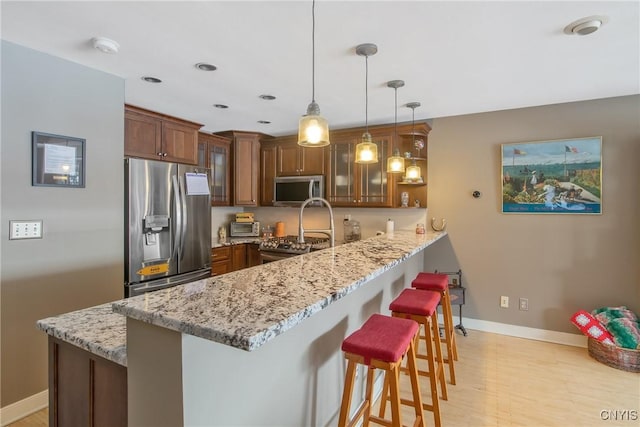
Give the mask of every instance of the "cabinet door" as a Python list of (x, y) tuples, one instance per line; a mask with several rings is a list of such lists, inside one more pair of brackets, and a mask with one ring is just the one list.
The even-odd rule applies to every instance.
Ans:
[(230, 160), (229, 151), (229, 145), (209, 143), (209, 158), (211, 181), (211, 201), (212, 205), (221, 206), (228, 206), (230, 203), (230, 175), (229, 164)]
[(247, 258), (246, 251), (246, 244), (232, 245), (232, 271), (240, 270), (246, 268), (246, 256)]
[(257, 206), (258, 192), (259, 149), (260, 151), (259, 141), (257, 135), (236, 135), (234, 143), (234, 153), (235, 157), (234, 180), (235, 187), (234, 192), (234, 206)]
[(126, 156), (138, 157), (156, 160), (162, 159), (162, 151), (161, 147), (162, 135), (162, 123), (160, 119), (149, 116), (128, 111), (125, 111), (125, 137), (124, 152)]
[(246, 244), (247, 248), (247, 267), (251, 267), (256, 266), (261, 264), (261, 261), (259, 249), (259, 244), (255, 243)]
[(391, 135), (382, 134), (382, 135), (371, 134), (374, 142), (378, 147), (378, 162), (371, 164), (358, 164), (357, 184), (358, 204), (361, 206), (370, 206), (391, 207), (393, 203), (392, 194), (392, 188), (386, 168), (390, 150)]
[(260, 194), (260, 204), (263, 206), (270, 206), (273, 204), (274, 196), (274, 179), (276, 175), (276, 154), (277, 146), (269, 146), (267, 147), (261, 147), (261, 166), (260, 168), (261, 172), (260, 187), (261, 185)]
[(191, 164), (197, 165), (198, 146), (197, 148), (198, 138), (197, 129), (180, 123), (168, 121), (162, 121), (162, 142), (163, 156), (164, 160), (173, 162)]
[(327, 180), (328, 184), (326, 190), (327, 198), (332, 205), (339, 206), (353, 206), (357, 205), (357, 200), (355, 180), (355, 142), (337, 142), (330, 145), (330, 167), (331, 173)]
[(300, 171), (302, 175), (324, 175), (326, 170), (325, 165), (325, 148), (313, 148), (299, 147)]
[(288, 144), (286, 145), (278, 145), (277, 149), (278, 151), (278, 176), (301, 175), (300, 158), (300, 147), (296, 144)]

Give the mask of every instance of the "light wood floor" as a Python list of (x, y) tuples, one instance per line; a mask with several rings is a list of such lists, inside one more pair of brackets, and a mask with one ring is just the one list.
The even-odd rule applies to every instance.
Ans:
[[(469, 330), (468, 337), (458, 336), (459, 360), (456, 365), (457, 386), (448, 385), (449, 401), (441, 401), (442, 427), (530, 426), (534, 427), (597, 426), (619, 426), (630, 427), (640, 425), (640, 374), (630, 373), (608, 367), (589, 357), (586, 349)], [(10, 425), (10, 427), (44, 427), (48, 425), (47, 410), (45, 409)], [(636, 420), (620, 419), (620, 412), (617, 420), (602, 420), (600, 411), (613, 411), (636, 411)], [(411, 424), (413, 412), (407, 407), (403, 407), (405, 424)], [(424, 412), (427, 426), (433, 426), (433, 415), (429, 412)], [(422, 377), (421, 388), (424, 397), (428, 397), (428, 387)], [(407, 390), (408, 383), (403, 384), (403, 390)]]

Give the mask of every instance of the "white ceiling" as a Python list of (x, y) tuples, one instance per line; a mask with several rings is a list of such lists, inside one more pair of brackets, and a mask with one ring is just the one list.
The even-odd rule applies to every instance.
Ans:
[[(394, 92), (386, 86), (388, 80), (401, 79), (407, 84), (398, 90), (398, 121), (411, 121), (411, 111), (403, 105), (414, 100), (423, 104), (416, 111), (416, 119), (422, 119), (634, 94), (640, 93), (640, 1), (508, 1), (316, 1), (316, 99), (333, 129), (365, 124), (365, 58), (355, 54), (355, 46), (362, 43), (377, 43), (379, 53), (369, 58), (369, 123), (394, 122)], [(59, 2), (1, 1), (3, 39), (125, 78), (125, 102), (204, 124), (204, 131), (251, 130), (276, 135), (295, 133), (299, 117), (304, 114), (311, 99), (311, 0), (306, 1), (92, 2)], [(563, 28), (575, 20), (592, 15), (606, 15), (609, 20), (599, 31), (587, 36), (565, 35)], [(120, 43), (120, 52), (113, 56), (94, 50), (90, 40), (97, 35), (110, 38)], [(205, 73), (194, 68), (197, 62), (209, 62), (219, 69)], [(143, 82), (141, 76), (154, 76), (164, 80), (160, 85)], [(276, 101), (261, 100), (259, 94), (276, 95)], [(214, 103), (228, 104), (229, 110), (214, 109)], [(258, 120), (272, 121), (269, 125), (257, 124)]]

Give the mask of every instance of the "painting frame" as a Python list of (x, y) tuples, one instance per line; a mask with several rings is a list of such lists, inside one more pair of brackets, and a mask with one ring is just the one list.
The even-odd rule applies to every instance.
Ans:
[(579, 138), (548, 140), (501, 144), (501, 165), (502, 213), (507, 214), (577, 214), (598, 215), (602, 214), (602, 136), (592, 136)]
[(52, 134), (32, 130), (32, 186), (61, 187), (85, 188), (85, 170), (86, 158), (85, 149), (86, 139)]

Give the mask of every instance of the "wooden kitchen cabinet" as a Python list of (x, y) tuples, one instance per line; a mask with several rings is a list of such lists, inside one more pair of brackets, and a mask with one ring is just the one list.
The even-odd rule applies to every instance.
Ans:
[(360, 142), (364, 128), (342, 130), (333, 132), (331, 136), (332, 142), (329, 149), (329, 171), (326, 190), (327, 198), (333, 206), (368, 207), (392, 207), (394, 200), (394, 191), (393, 178), (386, 170), (387, 158), (391, 155), (393, 136), (393, 127), (369, 127), (373, 140), (378, 146), (378, 162), (371, 164), (355, 164), (355, 146)]
[[(401, 196), (403, 192), (407, 193), (409, 201), (408, 208), (417, 207), (423, 208), (427, 206), (427, 197), (428, 193), (427, 188), (428, 165), (427, 156), (427, 144), (428, 134), (431, 129), (426, 123), (416, 123), (414, 130), (410, 126), (406, 126), (398, 132), (399, 138), (399, 147), (401, 155), (409, 152), (411, 156), (405, 156), (405, 167), (410, 166), (415, 161), (416, 165), (420, 167), (421, 171), (421, 179), (417, 182), (406, 181), (403, 176), (398, 175), (395, 179), (396, 183), (396, 193), (394, 197), (394, 207), (401, 207)], [(416, 142), (420, 146), (420, 141), (424, 147), (420, 149), (416, 148)]]
[(127, 427), (127, 368), (53, 337), (49, 335), (48, 342), (49, 386), (49, 426), (56, 427), (92, 426), (97, 427)]
[(125, 141), (124, 148), (125, 156), (145, 158), (147, 159), (190, 164), (197, 164), (198, 145), (198, 131), (202, 125), (129, 105), (125, 105)]
[(220, 247), (212, 248), (211, 253), (211, 260), (212, 268), (211, 275), (215, 276), (227, 273), (233, 270), (232, 258), (231, 253), (231, 246), (222, 246)]
[(217, 134), (231, 139), (233, 147), (233, 206), (258, 206), (259, 192), (260, 151), (260, 138), (264, 134), (234, 131), (226, 131)]
[(246, 244), (247, 248), (247, 267), (252, 267), (261, 264), (261, 259), (259, 249), (259, 243), (250, 243)]
[(260, 151), (261, 166), (260, 169), (260, 206), (272, 206), (274, 198), (274, 181), (276, 174), (276, 161), (277, 147), (274, 145), (268, 145), (262, 144)]
[(229, 206), (231, 203), (231, 155), (230, 150), (231, 144), (231, 140), (221, 136), (200, 132), (198, 135), (198, 166), (207, 168), (209, 171), (211, 186), (210, 190), (211, 194), (211, 202), (212, 206)]
[(232, 250), (232, 267), (231, 271), (235, 271), (240, 270), (246, 268), (247, 256), (247, 244), (237, 244), (231, 246)]
[(310, 148), (297, 145), (297, 135), (294, 138), (290, 137), (275, 139), (277, 150), (277, 176), (315, 175), (324, 175), (325, 171), (325, 147)]

